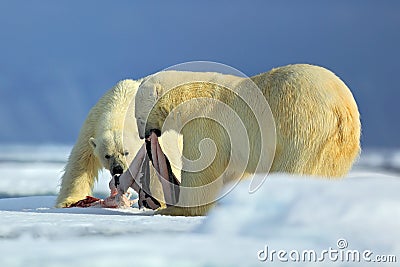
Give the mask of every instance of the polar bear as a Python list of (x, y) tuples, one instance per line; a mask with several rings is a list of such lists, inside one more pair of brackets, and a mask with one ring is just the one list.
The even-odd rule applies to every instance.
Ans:
[[(135, 80), (128, 79), (119, 82), (102, 97), (90, 111), (80, 131), (78, 139), (71, 152), (64, 170), (61, 180), (61, 188), (56, 203), (56, 207), (67, 207), (91, 194), (95, 182), (98, 176), (98, 172), (104, 168), (110, 171), (111, 175), (123, 173), (128, 167), (133, 158), (143, 144), (143, 141), (139, 139), (138, 132), (134, 115), (134, 97), (140, 84), (143, 79)], [(152, 195), (161, 202), (163, 201), (161, 185), (158, 180), (155, 173), (151, 173), (150, 187), (152, 191)], [(172, 171), (177, 172), (174, 167)], [(165, 138), (168, 138), (168, 133)]]
[[(330, 71), (322, 67), (305, 64), (296, 64), (278, 68), (247, 79), (235, 76), (210, 73), (164, 71), (145, 79), (139, 87), (135, 100), (135, 112), (140, 138), (146, 138), (151, 131), (157, 130), (162, 135), (166, 131), (176, 131), (183, 136), (183, 168), (181, 172), (181, 194), (178, 204), (158, 211), (159, 214), (193, 216), (206, 214), (213, 205), (225, 183), (251, 176), (255, 173), (282, 172), (329, 177), (339, 177), (345, 175), (351, 167), (360, 150), (360, 122), (358, 108), (350, 91), (344, 83)], [(261, 106), (264, 99), (268, 102), (275, 121), (276, 135), (273, 145), (275, 150), (271, 157), (271, 146), (261, 146), (262, 142), (267, 143), (274, 136), (259, 134), (262, 129), (259, 118), (251, 112), (245, 99), (251, 84), (255, 84), (261, 97), (253, 97), (254, 107)], [(240, 131), (240, 127), (245, 129), (246, 139), (233, 141), (232, 132)], [(267, 114), (266, 109), (260, 109), (261, 117)], [(231, 127), (231, 132), (226, 131), (225, 127)], [(193, 162), (200, 163), (193, 169)], [(233, 110), (234, 115), (229, 115), (229, 110)], [(273, 120), (268, 120), (272, 129)]]
[[(99, 171), (104, 168), (110, 171), (112, 175), (122, 172), (128, 168), (127, 164), (139, 149), (142, 143), (135, 135), (137, 131), (136, 125), (126, 125), (123, 123), (131, 121), (129, 119), (125, 120), (125, 116), (133, 113), (129, 113), (127, 109), (129, 108), (133, 98), (141, 81), (130, 80), (128, 79), (119, 82), (102, 97), (90, 111), (80, 131), (78, 139), (71, 152), (64, 170), (61, 180), (61, 186), (56, 205), (58, 207), (67, 207), (91, 194), (94, 184), (97, 179)], [(131, 137), (124, 139), (123, 134)]]

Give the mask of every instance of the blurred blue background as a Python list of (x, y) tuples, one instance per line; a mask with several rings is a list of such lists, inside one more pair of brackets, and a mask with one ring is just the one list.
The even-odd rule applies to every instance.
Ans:
[(307, 1), (169, 1), (6, 1), (0, 0), (0, 143), (56, 143), (73, 144), (78, 136), (79, 130), (88, 112), (101, 96), (118, 81), (125, 78), (140, 78), (175, 64), (195, 60), (208, 60), (227, 64), (251, 76), (272, 68), (292, 63), (312, 63), (329, 68), (342, 78), (351, 89), (359, 105), (363, 126), (363, 147), (400, 147), (399, 132), (399, 102), (400, 91), (397, 84), (397, 73), (400, 60), (400, 1), (379, 0), (375, 1), (319, 0)]

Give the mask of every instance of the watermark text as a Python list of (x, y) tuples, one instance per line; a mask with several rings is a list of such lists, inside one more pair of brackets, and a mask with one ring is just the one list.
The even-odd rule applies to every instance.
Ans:
[(322, 262), (326, 261), (337, 262), (368, 262), (391, 263), (397, 263), (397, 255), (382, 255), (374, 254), (372, 250), (365, 250), (361, 251), (356, 249), (348, 249), (348, 241), (342, 238), (337, 241), (336, 247), (330, 247), (326, 249), (318, 251), (312, 249), (308, 250), (280, 250), (270, 249), (267, 244), (263, 249), (258, 251), (257, 254), (258, 260), (264, 262)]

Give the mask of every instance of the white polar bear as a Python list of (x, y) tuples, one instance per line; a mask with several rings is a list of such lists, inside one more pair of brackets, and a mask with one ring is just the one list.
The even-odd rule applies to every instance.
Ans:
[[(138, 80), (132, 80), (128, 79), (119, 82), (102, 97), (90, 111), (80, 131), (78, 139), (71, 152), (64, 170), (61, 180), (61, 186), (55, 207), (67, 207), (91, 194), (99, 171), (104, 168), (110, 171), (111, 175), (120, 174), (128, 169), (130, 163), (135, 155), (143, 144), (139, 137), (134, 114), (134, 98), (142, 79)], [(154, 173), (151, 176), (150, 186), (153, 196), (159, 200), (163, 201), (162, 196), (161, 187)], [(178, 178), (180, 176), (173, 165), (173, 170)], [(168, 149), (165, 149), (168, 156), (174, 158), (174, 155), (168, 155)], [(179, 162), (179, 159), (175, 159), (174, 162)], [(163, 139), (168, 139), (168, 135)], [(162, 139), (160, 143), (162, 146)]]
[[(270, 171), (329, 177), (337, 177), (346, 175), (360, 151), (360, 136), (361, 126), (357, 105), (350, 91), (344, 83), (330, 71), (322, 67), (304, 64), (296, 64), (278, 68), (247, 79), (222, 74), (172, 71), (165, 71), (148, 78), (140, 85), (136, 97), (135, 111), (140, 137), (144, 138), (153, 130), (158, 130), (163, 135), (162, 131), (172, 129), (183, 135), (183, 153), (184, 169), (181, 173), (181, 186), (189, 190), (181, 190), (180, 202), (175, 206), (160, 210), (159, 214), (178, 215), (205, 215), (216, 199), (218, 194), (225, 182), (249, 176), (253, 173)], [(276, 125), (276, 150), (270, 162), (258, 159), (267, 151), (260, 151), (260, 144), (267, 142), (272, 136), (265, 138), (261, 135), (259, 122), (240, 97), (240, 93), (246, 94), (250, 83), (255, 83), (261, 96), (254, 97), (254, 102), (265, 100), (269, 103)], [(234, 132), (240, 130), (240, 120), (249, 137), (232, 143), (231, 133), (226, 131), (226, 126), (234, 125)], [(185, 166), (204, 158), (210, 164), (194, 171)], [(233, 119), (222, 109), (224, 105), (238, 113), (238, 119)], [(220, 121), (215, 121), (207, 116), (212, 113), (220, 114)], [(177, 119), (172, 124), (166, 123), (171, 116)], [(229, 166), (233, 166), (231, 171), (227, 175), (226, 171)], [(244, 160), (245, 170), (239, 170)], [(191, 117), (192, 113), (197, 114), (197, 120)], [(234, 148), (239, 148), (237, 154), (232, 152)], [(249, 152), (245, 149), (248, 141)]]

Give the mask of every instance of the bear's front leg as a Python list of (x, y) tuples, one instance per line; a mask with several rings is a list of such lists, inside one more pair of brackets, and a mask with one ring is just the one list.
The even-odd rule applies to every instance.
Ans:
[(179, 201), (175, 205), (162, 209), (157, 210), (156, 214), (178, 216), (203, 216), (208, 213), (218, 199), (223, 186), (223, 179), (229, 161), (230, 153), (230, 145), (226, 143), (229, 137), (221, 125), (217, 124), (213, 121), (206, 118), (198, 118), (187, 123), (184, 127), (181, 132), (183, 136), (183, 156), (186, 160), (183, 162), (184, 168), (181, 172), (181, 179)]
[(171, 206), (164, 208), (159, 208), (159, 209), (155, 211), (155, 215), (177, 216), (205, 216), (214, 205), (214, 203), (193, 207), (187, 207)]
[[(214, 177), (216, 171), (211, 168), (207, 168), (196, 173), (186, 172), (182, 171), (182, 182), (180, 188), (179, 202), (176, 205), (158, 209), (154, 214), (174, 216), (205, 216), (215, 204), (218, 199), (220, 193), (223, 185), (223, 178)], [(210, 179), (204, 179), (204, 177), (208, 177)]]
[(88, 152), (87, 156), (76, 152), (80, 152), (77, 148), (79, 144), (74, 146), (65, 169), (65, 171), (61, 179), (61, 186), (59, 194), (57, 198), (56, 205), (57, 208), (63, 208), (68, 207), (73, 204), (80, 200), (84, 199), (86, 196), (91, 195), (94, 184), (97, 177), (100, 166), (94, 155)]
[(69, 207), (78, 201), (83, 199), (87, 196), (92, 195), (92, 190), (96, 177), (92, 176), (85, 172), (78, 174), (75, 172), (66, 171), (62, 177), (62, 181), (60, 191), (57, 199), (56, 206), (58, 208), (62, 208)]

